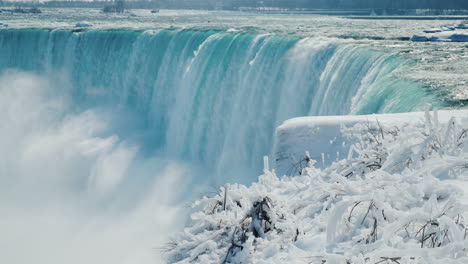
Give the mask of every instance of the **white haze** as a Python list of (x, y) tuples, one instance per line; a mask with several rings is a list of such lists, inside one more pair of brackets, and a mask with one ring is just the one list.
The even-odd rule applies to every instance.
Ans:
[(0, 74), (0, 157), (0, 263), (158, 263), (160, 249), (173, 230), (179, 229), (185, 220), (184, 209), (179, 202), (189, 183), (189, 166), (152, 157), (140, 157), (138, 144), (126, 141), (112, 130), (112, 117), (91, 109), (80, 111), (75, 108), (69, 99), (66, 82), (59, 80), (49, 81), (33, 74), (11, 71)]

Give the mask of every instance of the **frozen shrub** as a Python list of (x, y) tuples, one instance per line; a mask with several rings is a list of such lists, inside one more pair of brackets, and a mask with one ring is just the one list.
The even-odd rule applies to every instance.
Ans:
[(436, 112), (426, 115), (425, 121), (418, 122), (402, 127), (385, 127), (378, 122), (362, 124), (342, 129), (343, 134), (355, 143), (347, 159), (341, 160), (324, 169), (316, 169), (312, 160), (305, 155), (306, 164), (302, 166), (296, 177), (277, 177), (266, 165), (265, 173), (250, 187), (234, 184), (221, 188), (219, 194), (212, 197), (205, 197), (194, 204), (196, 211), (191, 217), (191, 222), (166, 252), (166, 260), (171, 263), (441, 263), (468, 263), (467, 210), (463, 190), (455, 185), (464, 186), (463, 177), (467, 175), (468, 162), (467, 131), (454, 119), (443, 125), (439, 124)]

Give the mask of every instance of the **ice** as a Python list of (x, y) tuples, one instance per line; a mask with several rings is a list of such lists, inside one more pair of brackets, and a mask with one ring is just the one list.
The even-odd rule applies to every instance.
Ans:
[(468, 42), (468, 32), (465, 30), (468, 29), (468, 24), (454, 24), (452, 25), (445, 25), (424, 30), (423, 32), (427, 34), (416, 34), (412, 36), (411, 41), (422, 41), (445, 42)]
[(411, 41), (429, 41), (431, 40), (428, 36), (424, 35), (413, 35), (411, 39)]
[(468, 33), (465, 33), (461, 34), (454, 34), (449, 37), (453, 42), (468, 42)]
[(91, 27), (92, 25), (90, 23), (86, 22), (79, 22), (81, 23), (76, 23), (75, 27)]
[(413, 35), (411, 39), (411, 41), (424, 41), (445, 42), (468, 42), (468, 33), (455, 31), (449, 34), (445, 33), (424, 35)]
[(425, 33), (435, 33), (442, 32), (441, 28), (432, 28), (424, 30)]

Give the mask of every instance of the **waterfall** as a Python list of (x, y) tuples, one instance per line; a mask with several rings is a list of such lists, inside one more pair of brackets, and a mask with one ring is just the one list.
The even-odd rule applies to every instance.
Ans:
[(367, 49), (339, 39), (313, 38), (215, 30), (173, 29), (139, 31), (133, 30), (94, 30), (79, 32), (68, 30), (24, 29), (0, 29), (0, 71), (10, 68), (37, 73), (51, 80), (59, 78), (67, 80), (63, 89), (68, 89), (77, 109), (106, 106), (112, 109), (131, 109), (136, 119), (134, 128), (121, 126), (131, 134), (137, 131), (142, 135), (145, 149), (176, 159), (187, 160), (216, 171), (223, 170), (234, 171), (240, 167), (260, 171), (262, 157), (270, 153), (275, 127), (288, 118), (306, 115), (330, 115), (402, 112), (421, 110), (426, 103), (437, 101), (434, 96), (414, 82), (398, 78), (398, 72), (411, 67), (413, 61), (383, 52)]
[(274, 129), (288, 118), (309, 115), (360, 114), (422, 110), (426, 103), (441, 104), (438, 97), (411, 80), (401, 78), (400, 72), (411, 69), (415, 61), (370, 49), (350, 41), (326, 38), (306, 38), (290, 35), (262, 34), (249, 31), (180, 29), (142, 30), (86, 30), (79, 32), (62, 29), (28, 29), (0, 29), (0, 209), (5, 217), (0, 218), (0, 232), (7, 249), (0, 257), (1, 263), (157, 263), (159, 251), (175, 232), (182, 229), (189, 210), (184, 206), (191, 199), (205, 192), (210, 184), (218, 186), (227, 182), (251, 183), (261, 173), (262, 157), (272, 152)]

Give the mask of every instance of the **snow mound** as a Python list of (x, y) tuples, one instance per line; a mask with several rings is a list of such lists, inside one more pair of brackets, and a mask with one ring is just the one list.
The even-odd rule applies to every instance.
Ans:
[(440, 28), (429, 28), (431, 29), (427, 29), (422, 32), (426, 33), (435, 33), (442, 32), (442, 29)]
[(413, 35), (410, 40), (413, 41), (431, 41), (431, 36), (425, 35)]
[[(419, 113), (414, 118), (405, 117), (412, 122), (394, 124), (390, 122), (362, 123), (357, 117), (340, 128), (341, 137), (353, 142), (350, 155), (322, 169), (316, 167), (316, 161), (304, 152), (304, 164), (295, 167), (297, 176), (278, 178), (274, 170), (270, 171), (267, 158), (263, 175), (249, 187), (237, 184), (222, 186), (216, 194), (204, 197), (193, 204), (194, 212), (186, 229), (167, 245), (165, 252), (166, 261), (170, 263), (442, 263), (468, 263), (467, 216), (467, 202), (463, 197), (463, 190), (457, 187), (468, 174), (468, 131), (462, 127), (468, 125), (467, 119), (449, 118), (445, 123), (439, 120), (448, 113), (430, 115), (427, 111), (421, 118)], [(294, 119), (288, 124), (300, 122)], [(461, 117), (460, 112), (452, 113)]]
[(79, 22), (81, 23), (76, 23), (75, 27), (82, 28), (91, 27), (92, 25), (90, 23), (86, 22)]
[(456, 27), (454, 28), (461, 29), (468, 29), (468, 24), (459, 24), (454, 26)]

